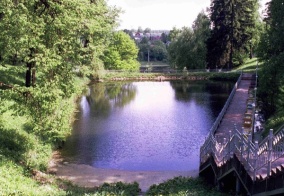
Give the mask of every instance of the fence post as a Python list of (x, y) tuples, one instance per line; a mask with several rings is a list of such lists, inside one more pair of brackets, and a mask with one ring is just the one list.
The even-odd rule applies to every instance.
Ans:
[(271, 167), (272, 157), (273, 137), (273, 129), (270, 129), (268, 140), (268, 161), (267, 176), (269, 177), (271, 173)]

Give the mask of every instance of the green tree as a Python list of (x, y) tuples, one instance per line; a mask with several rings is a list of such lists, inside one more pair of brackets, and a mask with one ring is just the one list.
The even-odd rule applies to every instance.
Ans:
[(169, 36), (167, 34), (163, 32), (161, 35), (161, 41), (166, 44), (169, 42)]
[(139, 26), (137, 30), (138, 33), (143, 33), (143, 30), (141, 26)]
[(176, 68), (182, 69), (185, 67), (187, 67), (189, 69), (191, 65), (190, 62), (192, 62), (193, 54), (192, 52), (191, 54), (191, 47), (193, 44), (193, 40), (194, 34), (192, 29), (187, 27), (183, 27), (180, 34), (175, 39), (175, 40), (171, 42), (168, 48), (169, 56), (169, 60), (171, 65)]
[(260, 82), (259, 95), (262, 99), (264, 104), (264, 108), (268, 116), (270, 116), (276, 113), (281, 116), (284, 116), (283, 108), (284, 98), (283, 100), (284, 74), (284, 68), (283, 64), (284, 58), (284, 40), (283, 36), (284, 28), (284, 17), (283, 15), (284, 11), (284, 7), (283, 0), (273, 0), (269, 3), (267, 16), (266, 20), (266, 34), (263, 34), (260, 45), (260, 50), (263, 55), (262, 59), (264, 60), (263, 68), (260, 74)]
[(168, 52), (167, 54), (167, 49), (165, 43), (160, 40), (156, 40), (152, 42), (151, 53), (153, 53), (153, 58), (155, 58), (151, 60), (158, 61), (165, 61), (167, 60)]
[(144, 61), (167, 61), (168, 52), (167, 51), (166, 45), (160, 40), (156, 40), (152, 41), (147, 37), (143, 37), (141, 41), (138, 45), (139, 49), (139, 60)]
[(172, 30), (170, 30), (168, 37), (170, 42), (171, 41), (172, 42), (176, 40), (181, 32), (181, 29), (177, 29), (175, 26)]
[(103, 58), (104, 63), (106, 69), (115, 70), (138, 70), (139, 68), (139, 64), (137, 60), (138, 50), (138, 49), (135, 43), (130, 37), (130, 36), (122, 31), (117, 31), (119, 32), (114, 32), (113, 38), (111, 40), (110, 44), (108, 48), (105, 52)]
[(150, 39), (147, 37), (143, 37), (139, 43), (138, 42), (139, 54), (139, 60), (142, 61), (148, 61), (148, 55), (150, 60), (150, 45), (151, 47)]
[(144, 31), (144, 34), (149, 33), (151, 33), (151, 29), (150, 28), (146, 28)]
[(210, 13), (210, 19), (212, 23), (213, 28), (210, 36), (207, 42), (207, 47), (208, 51), (207, 56), (208, 68), (221, 68), (225, 67), (231, 69), (233, 66), (233, 60), (234, 54), (241, 53), (249, 53), (249, 49), (248, 47), (252, 39), (254, 30), (258, 15), (256, 15), (258, 9), (258, 5), (257, 0), (214, 0), (211, 2)]
[(192, 25), (194, 35), (193, 40), (193, 45), (191, 46), (191, 50), (193, 54), (193, 62), (190, 64), (195, 64), (195, 65), (191, 67), (194, 68), (202, 69), (206, 68), (206, 58), (207, 50), (206, 41), (208, 38), (210, 34), (210, 21), (209, 19), (203, 11), (200, 13), (199, 13), (195, 21), (194, 22), (193, 27)]
[(197, 17), (192, 26), (192, 28), (183, 28), (178, 34), (179, 30), (173, 29), (171, 36), (172, 41), (168, 47), (169, 59), (171, 65), (182, 70), (185, 66), (187, 69), (204, 69), (206, 64), (206, 54), (207, 50), (205, 42), (208, 38), (210, 30), (210, 22), (208, 18), (202, 10)]
[(132, 31), (127, 29), (124, 29), (123, 32), (124, 32), (130, 36), (132, 40), (133, 39), (134, 41), (134, 36)]

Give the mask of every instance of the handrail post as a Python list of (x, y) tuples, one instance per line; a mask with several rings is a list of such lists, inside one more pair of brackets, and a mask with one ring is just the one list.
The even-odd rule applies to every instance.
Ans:
[(237, 142), (237, 130), (238, 132), (236, 125), (236, 123), (234, 123), (234, 129), (233, 134), (234, 140), (233, 145), (234, 143), (234, 150), (239, 147), (238, 141), (239, 142), (238, 140)]
[(253, 168), (254, 166), (253, 171), (254, 171), (253, 176), (253, 181), (257, 180), (256, 179), (256, 174), (257, 166), (258, 158), (258, 154), (259, 146), (258, 141), (255, 141), (255, 145), (254, 158), (254, 164)]
[(268, 140), (268, 165), (267, 172), (267, 176), (270, 176), (271, 172), (272, 167), (271, 169), (272, 156), (273, 138), (273, 129), (270, 129)]
[(232, 136), (232, 132), (230, 129), (229, 134), (229, 145), (228, 143), (229, 147), (228, 145), (229, 149), (228, 153), (231, 158), (232, 152), (232, 146), (233, 140)]
[(245, 142), (244, 135), (244, 129), (242, 126), (241, 133), (241, 145), (240, 143), (241, 147), (240, 145), (241, 151), (241, 159), (243, 159), (244, 143)]
[(248, 134), (248, 141), (247, 154), (247, 164), (249, 165), (250, 152), (250, 148), (251, 136), (252, 138), (251, 134)]
[(227, 154), (226, 150), (227, 152), (226, 147), (227, 140), (224, 136), (223, 141), (223, 154), (222, 152), (223, 156), (222, 154), (223, 158), (223, 164), (224, 164), (226, 156), (227, 156)]

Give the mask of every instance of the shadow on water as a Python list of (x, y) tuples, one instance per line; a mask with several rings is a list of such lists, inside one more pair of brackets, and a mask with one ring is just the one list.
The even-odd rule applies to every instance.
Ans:
[(100, 168), (104, 168), (128, 170), (161, 171), (161, 170), (184, 171), (198, 169), (199, 163), (199, 148), (208, 132), (215, 119), (221, 110), (232, 88), (233, 84), (228, 83), (196, 81), (194, 82), (170, 81), (172, 82), (138, 82), (116, 83), (99, 83), (91, 86), (88, 95), (82, 97), (80, 104), (80, 111), (77, 116), (78, 120), (74, 124), (73, 134), (67, 140), (66, 145), (62, 151), (63, 157), (72, 162), (86, 164)]

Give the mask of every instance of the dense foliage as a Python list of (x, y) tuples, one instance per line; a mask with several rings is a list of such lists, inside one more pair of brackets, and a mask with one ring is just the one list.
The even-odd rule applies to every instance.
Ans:
[(100, 58), (108, 44), (109, 35), (116, 25), (116, 18), (118, 11), (107, 6), (104, 0), (93, 1), (85, 0), (66, 0), (62, 1), (52, 0), (19, 0), (15, 1), (3, 0), (0, 5), (0, 102), (0, 195), (52, 195), (61, 194), (51, 182), (43, 185), (30, 178), (35, 170), (45, 170), (54, 147), (58, 147), (70, 131), (70, 125), (75, 108), (75, 96), (82, 91), (82, 87), (85, 82), (84, 78), (78, 78), (78, 76), (89, 75), (104, 66)]
[(192, 28), (185, 27), (180, 30), (174, 28), (169, 35), (171, 42), (168, 49), (169, 55), (169, 60), (172, 66), (179, 69), (183, 69), (185, 67), (188, 69), (205, 69), (206, 65), (205, 59), (207, 51), (205, 42), (208, 38), (210, 30), (210, 22), (208, 18), (204, 12), (201, 12), (197, 17), (193, 24)]
[(7, 84), (15, 87), (10, 91), (2, 92), (14, 100), (17, 108), (20, 115), (27, 115), (30, 121), (31, 129), (45, 141), (57, 143), (63, 140), (69, 128), (70, 116), (71, 111), (67, 100), (76, 91), (75, 87), (75, 79), (78, 72), (91, 73), (103, 66), (100, 57), (106, 47), (105, 43), (111, 31), (115, 24), (115, 17), (118, 12), (107, 7), (105, 2), (101, 0), (94, 3), (87, 0), (80, 1), (70, 0), (62, 2), (56, 1), (31, 1), (24, 0), (22, 1), (0, 1), (0, 8), (1, 17), (0, 28), (0, 34), (1, 62), (2, 66), (8, 66), (10, 64), (27, 68), (26, 72), (25, 83), (26, 88), (21, 85), (17, 86), (13, 83)]
[(139, 51), (139, 60), (142, 61), (149, 61), (147, 62), (154, 61), (159, 61), (166, 62), (167, 60), (168, 53), (167, 50), (166, 45), (163, 41), (159, 40), (150, 40), (150, 38), (146, 37), (145, 37), (138, 43)]
[[(252, 41), (254, 35), (253, 33), (257, 22), (258, 16), (258, 0), (214, 0), (211, 2), (210, 13), (210, 19), (213, 27), (209, 38), (207, 41), (207, 47), (208, 51), (207, 56), (207, 67), (211, 69), (220, 68), (233, 68), (233, 57), (239, 59), (244, 59), (243, 55), (248, 55), (254, 42)], [(241, 58), (236, 57), (241, 56)], [(237, 64), (242, 63), (237, 62)]]
[(115, 70), (131, 70), (131, 71), (140, 69), (139, 68), (139, 64), (137, 60), (138, 50), (138, 49), (135, 43), (128, 34), (127, 34), (122, 31), (117, 31), (119, 32), (114, 32), (111, 41), (110, 39), (110, 44), (107, 49), (104, 53), (103, 59), (105, 66), (106, 69)]
[(272, 0), (268, 5), (268, 11), (266, 20), (266, 28), (265, 32), (262, 36), (260, 46), (260, 53), (262, 54), (261, 58), (264, 62), (263, 68), (260, 73), (260, 82), (259, 95), (263, 101), (265, 113), (266, 112), (266, 117), (275, 116), (269, 120), (268, 128), (277, 128), (284, 123), (284, 110), (283, 112), (284, 104), (284, 63), (284, 41), (283, 37), (284, 27), (284, 4), (283, 0)]

